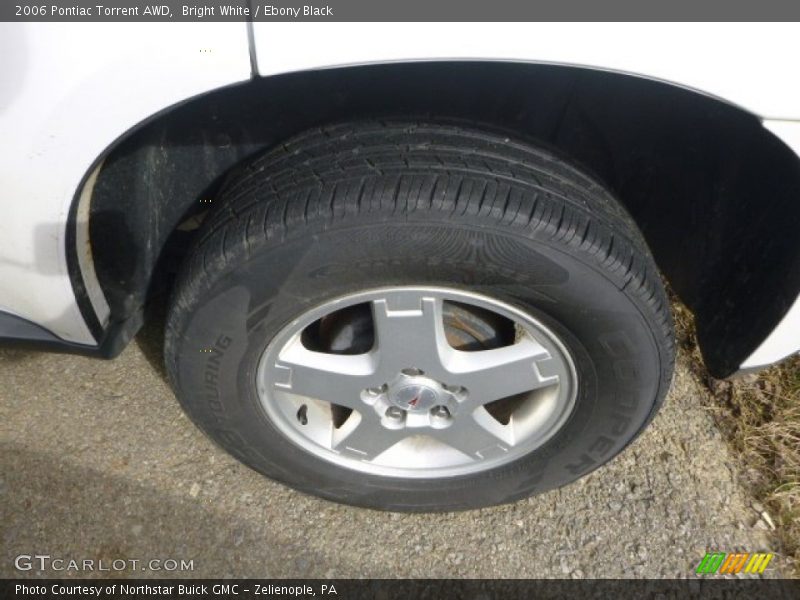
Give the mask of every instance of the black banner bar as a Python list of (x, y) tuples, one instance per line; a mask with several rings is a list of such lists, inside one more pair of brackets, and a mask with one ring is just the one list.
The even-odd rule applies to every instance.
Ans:
[(124, 598), (132, 600), (147, 599), (253, 600), (262, 599), (411, 600), (463, 599), (476, 600), (506, 600), (576, 598), (583, 600), (597, 600), (633, 598), (688, 599), (769, 598), (773, 600), (794, 599), (800, 597), (800, 580), (727, 579), (719, 577), (699, 577), (685, 580), (394, 580), (236, 580), (230, 579), (208, 580), (129, 580), (33, 579), (3, 580), (0, 586), (0, 597), (6, 600), (36, 599), (71, 600), (95, 598), (108, 599)]
[(428, 22), (579, 21), (767, 21), (800, 19), (800, 3), (795, 0), (677, 0), (662, 1), (650, 0), (411, 0), (393, 1), (367, 0), (307, 0), (303, 2), (248, 0), (215, 1), (207, 0), (156, 0), (149, 2), (138, 0), (4, 0), (0, 5), (0, 21), (53, 22), (139, 22), (225, 21), (287, 22), (296, 21), (338, 22), (347, 21), (363, 22), (394, 21)]

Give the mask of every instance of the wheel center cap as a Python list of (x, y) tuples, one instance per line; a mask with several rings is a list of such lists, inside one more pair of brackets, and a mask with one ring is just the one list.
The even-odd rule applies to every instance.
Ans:
[(407, 411), (426, 411), (439, 403), (439, 393), (433, 388), (424, 384), (415, 382), (405, 384), (400, 386), (390, 394), (390, 400), (393, 405)]

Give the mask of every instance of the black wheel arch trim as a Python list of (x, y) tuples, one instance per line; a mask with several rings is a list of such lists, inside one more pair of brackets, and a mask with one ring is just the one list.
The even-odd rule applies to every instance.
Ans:
[[(631, 89), (643, 86), (662, 90), (681, 102), (691, 102), (690, 98), (701, 99), (704, 107), (696, 119), (700, 128), (721, 115), (738, 115), (740, 129), (753, 136), (759, 127), (772, 153), (786, 163), (793, 161), (797, 175), (789, 182), (773, 186), (767, 194), (776, 191), (787, 197), (791, 190), (800, 190), (800, 163), (793, 152), (763, 127), (754, 115), (696, 91), (627, 74), (602, 72), (578, 67), (467, 61), (448, 64), (440, 62), (361, 66), (275, 76), (227, 86), (172, 105), (142, 121), (114, 141), (91, 166), (76, 193), (69, 212), (66, 253), (68, 270), (78, 306), (98, 344), (96, 354), (112, 356), (120, 351), (140, 327), (144, 306), (152, 289), (153, 277), (163, 258), (161, 251), (170, 245), (169, 235), (159, 232), (151, 239), (157, 250), (132, 289), (124, 290), (111, 312), (111, 320), (105, 328), (99, 322), (86, 290), (78, 263), (75, 233), (78, 198), (89, 175), (103, 161), (119, 158), (162, 134), (164, 143), (174, 142), (170, 128), (196, 114), (228, 117), (244, 96), (278, 91), (278, 104), (267, 102), (266, 109), (281, 106), (291, 113), (291, 99), (308, 90), (340, 91), (344, 85), (355, 82), (354, 90), (361, 94), (365, 80), (380, 80), (391, 91), (390, 79), (413, 81), (413, 73), (425, 74), (443, 65), (455, 73), (446, 74), (443, 85), (463, 78), (463, 70), (474, 67), (477, 71), (525, 69), (537, 76), (549, 70), (548, 77), (559, 86), (555, 93), (569, 99), (557, 115), (563, 121), (568, 114), (586, 109), (575, 95), (575, 86), (604, 75), (613, 77), (623, 89)], [(683, 253), (665, 248), (666, 229), (634, 206), (628, 206), (648, 239), (660, 267), (683, 300), (697, 313), (700, 343), (709, 372), (718, 377), (729, 377), (778, 323), (800, 290), (800, 276), (788, 277), (799, 269), (782, 269), (788, 276), (783, 284), (767, 277), (776, 287), (770, 298), (747, 299), (758, 322), (747, 332), (735, 323), (736, 315), (719, 309), (715, 296), (739, 294), (733, 268), (718, 277), (700, 270), (683, 269), (679, 263), (686, 262)], [(244, 131), (228, 131), (210, 128), (200, 141), (204, 151), (229, 145), (235, 148), (225, 156), (211, 158), (210, 170), (217, 170), (202, 190), (211, 194), (238, 161), (266, 147), (261, 139)], [(648, 182), (615, 181), (614, 165), (607, 165), (597, 156), (605, 140), (596, 141), (574, 159), (606, 181), (628, 205), (624, 187), (647, 187)], [(326, 96), (334, 108), (313, 114), (318, 120), (351, 116), (347, 112), (366, 108), (367, 112), (376, 112), (368, 100), (352, 97), (343, 101), (333, 93)], [(294, 117), (271, 113), (270, 118), (279, 121), (272, 126), (276, 134), (269, 141), (276, 144), (309, 124)], [(180, 205), (172, 220), (197, 213), (196, 198), (188, 195), (175, 201)], [(574, 142), (555, 130), (547, 141), (568, 150)], [(800, 250), (783, 262), (800, 267)], [(249, 102), (244, 109), (264, 105), (263, 96)], [(705, 219), (714, 219), (713, 211), (721, 205), (710, 203)], [(590, 122), (583, 130), (568, 135), (593, 135)], [(705, 246), (725, 245), (711, 234)], [(108, 272), (101, 282), (105, 294), (110, 292)], [(800, 223), (800, 209), (788, 221)], [(749, 274), (763, 278), (750, 263)], [(776, 254), (775, 248), (761, 253), (766, 257)], [(689, 146), (686, 150), (689, 154), (703, 149)], [(726, 254), (718, 248), (715, 261)], [(130, 197), (128, 204), (134, 205), (139, 197)], [(469, 111), (465, 104), (457, 109)], [(676, 222), (670, 214), (667, 221)], [(565, 71), (575, 76), (564, 77)], [(666, 195), (655, 200), (663, 202)]]

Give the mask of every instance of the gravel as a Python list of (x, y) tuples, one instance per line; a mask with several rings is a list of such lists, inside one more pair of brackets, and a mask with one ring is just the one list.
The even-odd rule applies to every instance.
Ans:
[[(205, 577), (671, 577), (690, 577), (706, 550), (774, 551), (771, 533), (738, 480), (731, 454), (710, 416), (701, 408), (700, 396), (705, 393), (686, 356), (680, 354), (672, 390), (661, 413), (642, 436), (610, 464), (570, 486), (510, 505), (461, 513), (410, 515), (351, 508), (306, 496), (265, 479), (237, 462), (207, 440), (181, 411), (164, 378), (157, 345), (149, 334), (140, 337), (114, 362), (13, 350), (0, 350), (0, 577), (92, 575), (48, 570), (19, 573), (12, 564), (18, 554), (48, 554), (54, 557), (111, 561), (115, 559), (192, 559), (195, 570), (171, 575)], [(129, 576), (165, 576), (163, 571), (127, 572)], [(764, 575), (780, 575), (779, 555)]]

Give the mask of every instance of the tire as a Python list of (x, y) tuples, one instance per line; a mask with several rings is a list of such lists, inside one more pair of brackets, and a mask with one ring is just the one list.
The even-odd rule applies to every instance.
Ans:
[[(397, 511), (436, 511), (466, 509), (510, 502), (566, 484), (594, 470), (623, 450), (655, 415), (670, 384), (674, 357), (672, 322), (663, 286), (644, 240), (627, 212), (601, 185), (550, 151), (493, 132), (449, 124), (399, 121), (348, 123), (305, 132), (248, 163), (225, 184), (177, 281), (167, 319), (165, 354), (171, 384), (188, 415), (218, 444), (254, 470), (301, 491), (346, 504)], [(471, 334), (487, 349), (536, 341), (547, 347), (549, 359), (562, 370), (552, 387), (547, 432), (526, 413), (513, 423), (529, 423), (524, 445), (499, 444), (490, 451), (467, 448), (463, 457), (427, 437), (413, 439), (435, 446), (428, 472), (412, 442), (403, 441), (401, 458), (353, 460), (350, 446), (340, 452), (307, 441), (303, 419), (334, 418), (340, 409), (327, 403), (301, 404), (295, 424), (279, 411), (293, 411), (304, 396), (286, 396), (275, 386), (300, 390), (318, 380), (291, 366), (285, 382), (269, 379), (284, 356), (278, 344), (317, 344), (323, 320), (292, 335), (292, 328), (322, 307), (338, 306), (348, 298), (354, 312), (367, 305), (372, 311), (372, 342), (357, 351), (344, 350), (346, 361), (374, 347), (379, 334), (384, 355), (409, 356), (406, 342), (392, 344), (375, 311), (383, 293), (387, 299), (417, 293), (422, 306), (464, 307), (478, 330), (493, 319), (492, 334)], [(386, 424), (390, 414), (409, 428), (412, 419), (454, 418), (464, 432), (475, 423), (461, 416), (458, 393), (470, 394), (470, 390), (416, 378), (412, 387), (392, 383), (363, 393), (380, 395), (381, 400), (348, 413), (349, 422)], [(530, 372), (511, 378), (505, 365), (490, 374), (506, 392), (526, 385)], [(345, 321), (343, 336), (355, 345), (360, 325), (337, 312), (329, 319)], [(455, 408), (417, 415), (418, 404), (431, 401)], [(513, 322), (513, 341), (495, 342), (492, 338), (507, 322)], [(481, 360), (468, 379), (480, 388)], [(457, 450), (472, 443), (459, 433)], [(527, 391), (519, 406), (534, 406)], [(327, 336), (325, 354), (337, 353)], [(427, 340), (419, 352), (427, 356)]]

